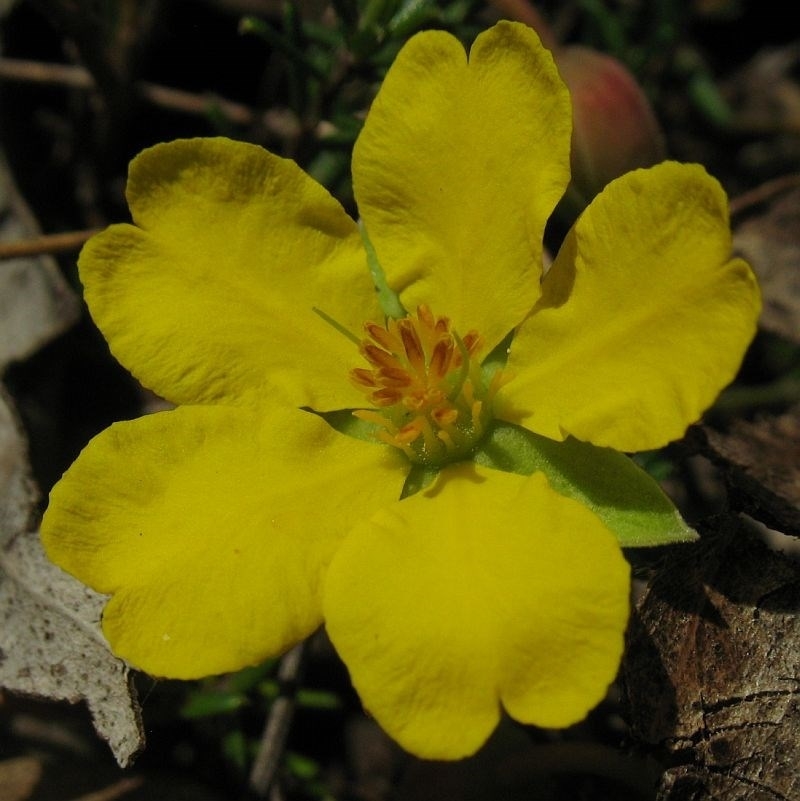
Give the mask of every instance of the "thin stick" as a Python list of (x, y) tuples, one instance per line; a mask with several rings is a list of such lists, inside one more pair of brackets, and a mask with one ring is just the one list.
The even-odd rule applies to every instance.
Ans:
[(207, 115), (210, 110), (215, 110), (222, 114), (227, 120), (239, 125), (246, 126), (253, 124), (256, 116), (252, 109), (242, 104), (214, 95), (195, 94), (185, 91), (147, 82), (140, 82), (134, 85), (140, 96), (154, 106), (195, 115)]
[(258, 751), (249, 776), (249, 790), (257, 798), (267, 798), (276, 776), (284, 750), (296, 704), (294, 686), (298, 680), (303, 662), (304, 644), (300, 643), (287, 653), (283, 658), (278, 669), (278, 683), (288, 686), (289, 692), (282, 693), (272, 704), (262, 735)]
[[(198, 115), (206, 115), (210, 109), (217, 109), (231, 122), (245, 126), (252, 124), (256, 116), (252, 109), (242, 104), (219, 97), (192, 93), (141, 80), (133, 85), (140, 97), (153, 105), (171, 110)], [(61, 85), (79, 89), (91, 89), (95, 85), (90, 73), (82, 67), (70, 65), (47, 63), (21, 59), (1, 58), (0, 63), (0, 79), (34, 83)]]
[(0, 58), (0, 79), (4, 79), (35, 83), (64, 85), (74, 88), (91, 88), (94, 84), (89, 72), (82, 67), (22, 59)]
[(89, 230), (76, 231), (47, 235), (41, 235), (31, 239), (9, 242), (0, 242), (0, 260), (7, 260), (11, 259), (57, 253), (74, 250), (80, 247), (100, 229), (91, 229)]
[(751, 190), (731, 199), (729, 206), (731, 216), (737, 215), (752, 207), (768, 200), (776, 195), (793, 188), (800, 187), (800, 174), (792, 173), (765, 182)]
[(135, 776), (124, 778), (107, 787), (100, 790), (83, 795), (77, 798), (73, 801), (115, 801), (124, 795), (142, 786), (144, 782), (144, 777)]

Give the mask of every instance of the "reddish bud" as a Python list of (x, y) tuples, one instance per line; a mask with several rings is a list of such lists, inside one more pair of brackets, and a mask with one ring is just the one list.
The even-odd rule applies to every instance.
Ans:
[(586, 47), (574, 45), (561, 48), (554, 55), (562, 77), (571, 92), (573, 108), (572, 165), (572, 188), (586, 204), (611, 180), (635, 168), (651, 166), (665, 158), (663, 135), (647, 98), (633, 76), (617, 59)]

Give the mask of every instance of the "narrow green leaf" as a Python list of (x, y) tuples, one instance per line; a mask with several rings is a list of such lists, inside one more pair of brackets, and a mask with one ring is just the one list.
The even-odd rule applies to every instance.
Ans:
[(342, 707), (342, 700), (335, 693), (323, 690), (318, 690), (306, 688), (300, 688), (297, 693), (296, 698), (298, 706), (309, 709), (324, 710), (335, 710)]
[(260, 683), (257, 688), (260, 695), (269, 702), (271, 703), (279, 697), (281, 693), (279, 682), (271, 678)]
[(611, 449), (598, 447), (569, 438), (564, 442), (556, 442), (509, 423), (496, 420), (475, 455), (475, 462), (488, 467), (528, 475), (541, 470), (555, 490), (586, 505), (615, 533), (622, 547), (645, 547), (697, 540), (697, 534), (685, 522), (655, 480), (625, 455)]
[(302, 780), (309, 780), (314, 778), (320, 773), (320, 767), (318, 763), (310, 757), (293, 752), (287, 751), (284, 756), (284, 762), (287, 770), (295, 777)]
[(476, 0), (451, 0), (441, 8), (442, 22), (449, 28), (461, 28), (463, 31), (458, 31), (459, 37), (463, 39), (463, 34), (467, 33), (470, 39), (474, 39), (474, 35), (471, 34), (467, 21), (470, 16), (484, 5)]
[(290, 62), (300, 67), (318, 80), (325, 81), (328, 76), (328, 70), (311, 59), (290, 40), (284, 32), (278, 32), (267, 23), (257, 17), (247, 16), (240, 19), (239, 28), (239, 34), (255, 34), (271, 46), (280, 51), (288, 58)]
[(402, 304), (399, 297), (389, 286), (375, 250), (370, 241), (364, 225), (360, 224), (360, 230), (368, 261), (368, 265), (372, 279), (378, 293), (379, 302), (386, 317), (401, 318), (408, 315)]
[(240, 771), (244, 771), (252, 758), (251, 748), (243, 731), (237, 729), (226, 734), (222, 741), (222, 751), (225, 757)]
[(398, 0), (367, 0), (366, 4), (362, 12), (359, 26), (364, 30), (377, 26), (382, 27), (395, 11), (398, 4)]
[(204, 691), (191, 695), (181, 709), (181, 716), (187, 719), (199, 719), (224, 714), (228, 714), (241, 708), (247, 703), (246, 696), (237, 693)]
[(432, 0), (405, 0), (388, 23), (387, 30), (392, 39), (405, 39), (427, 24), (441, 19), (441, 12)]
[(232, 693), (245, 693), (256, 687), (259, 682), (266, 676), (274, 671), (279, 661), (278, 659), (270, 659), (258, 665), (245, 668), (229, 676), (226, 682), (226, 689)]

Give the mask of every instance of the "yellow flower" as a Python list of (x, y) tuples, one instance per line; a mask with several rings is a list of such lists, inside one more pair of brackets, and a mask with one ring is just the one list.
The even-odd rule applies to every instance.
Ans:
[[(602, 698), (619, 665), (628, 610), (628, 569), (618, 546), (692, 537), (657, 489), (620, 451), (654, 449), (681, 435), (734, 376), (755, 327), (760, 298), (748, 265), (732, 257), (725, 193), (700, 167), (670, 163), (625, 175), (599, 195), (570, 232), (552, 267), (542, 279), (542, 239), (546, 221), (569, 181), (570, 100), (548, 53), (525, 26), (503, 22), (477, 38), (467, 59), (459, 42), (443, 32), (422, 32), (402, 50), (371, 109), (353, 157), (354, 190), (369, 243), (335, 200), (293, 164), (254, 146), (221, 139), (179, 141), (150, 148), (131, 163), (127, 192), (135, 225), (114, 225), (87, 243), (79, 261), (87, 304), (118, 360), (177, 409), (112, 426), (92, 441), (54, 489), (41, 531), (50, 558), (97, 590), (110, 595), (102, 626), (116, 654), (153, 675), (190, 678), (233, 670), (281, 653), (324, 623), (367, 708), (401, 745), (423, 757), (458, 758), (483, 744), (504, 710), (519, 721), (550, 728), (579, 721)], [(370, 247), (382, 294), (394, 292), (410, 315), (386, 322), (366, 269)]]

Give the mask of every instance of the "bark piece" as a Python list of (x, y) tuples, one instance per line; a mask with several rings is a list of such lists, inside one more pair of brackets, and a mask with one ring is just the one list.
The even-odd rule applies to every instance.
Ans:
[(668, 765), (663, 777), (657, 801), (794, 801), (800, 797), (800, 574), (798, 564), (767, 548), (752, 529), (736, 517), (727, 517), (701, 529), (704, 539), (697, 545), (677, 547), (667, 556), (639, 602), (631, 625), (623, 678), (631, 733)]
[(776, 195), (746, 219), (737, 224), (734, 236), (734, 249), (750, 263), (757, 275), (763, 298), (763, 309), (759, 324), (762, 329), (778, 335), (794, 343), (800, 343), (800, 233), (800, 187)]
[(800, 406), (796, 406), (784, 414), (752, 422), (736, 421), (729, 433), (722, 433), (706, 427), (692, 429), (692, 438), (703, 453), (722, 469), (726, 482), (737, 492), (731, 493), (731, 501), (736, 507), (771, 527), (795, 536), (800, 536)]

